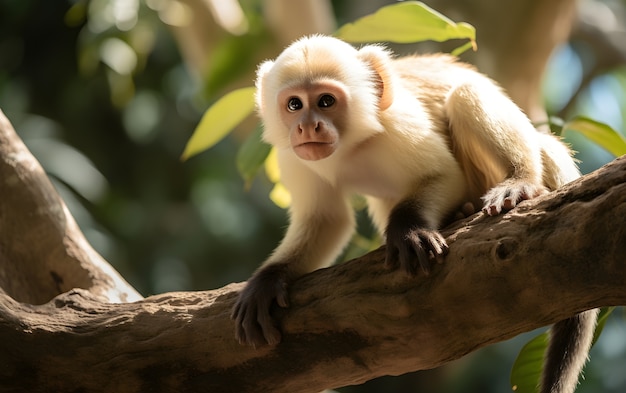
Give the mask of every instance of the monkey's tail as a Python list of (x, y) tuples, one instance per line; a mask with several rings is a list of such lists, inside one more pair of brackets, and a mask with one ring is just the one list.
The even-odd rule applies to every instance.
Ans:
[(599, 309), (593, 309), (576, 315), (568, 319), (556, 323), (551, 329), (549, 346), (546, 354), (540, 391), (542, 393), (573, 393), (578, 383), (579, 376), (588, 357), (594, 334)]

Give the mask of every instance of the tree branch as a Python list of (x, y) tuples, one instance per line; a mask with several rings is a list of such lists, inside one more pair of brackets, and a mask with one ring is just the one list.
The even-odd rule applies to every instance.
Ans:
[[(221, 392), (316, 392), (325, 388), (356, 384), (383, 375), (393, 375), (436, 367), (475, 350), (594, 307), (626, 304), (626, 225), (626, 159), (621, 159), (557, 191), (523, 204), (510, 213), (493, 218), (478, 214), (443, 231), (450, 245), (450, 255), (427, 277), (408, 278), (403, 272), (385, 270), (383, 248), (355, 260), (307, 274), (290, 288), (290, 309), (275, 309), (284, 333), (283, 342), (275, 347), (250, 348), (241, 346), (234, 340), (230, 309), (242, 284), (233, 284), (214, 291), (162, 294), (132, 303), (103, 303), (102, 291), (92, 284), (61, 294), (43, 305), (31, 305), (22, 292), (10, 285), (0, 297), (0, 391), (12, 391)], [(64, 271), (64, 266), (76, 266), (75, 260), (67, 256), (69, 247), (93, 257), (93, 252), (70, 223), (71, 219), (51, 187), (41, 182), (25, 182), (34, 163), (4, 119), (0, 128), (0, 260), (4, 286), (14, 274), (41, 285), (40, 271), (55, 263), (55, 271)], [(25, 233), (38, 222), (50, 224), (64, 234), (20, 255), (19, 238), (10, 234), (13, 225)], [(29, 200), (32, 216), (22, 216), (20, 197)]]
[(137, 300), (142, 298), (87, 242), (61, 199), (39, 164), (20, 140), (9, 121), (0, 110), (0, 289), (18, 301), (36, 304), (45, 303), (55, 296), (74, 288), (85, 288), (107, 301), (116, 302)]

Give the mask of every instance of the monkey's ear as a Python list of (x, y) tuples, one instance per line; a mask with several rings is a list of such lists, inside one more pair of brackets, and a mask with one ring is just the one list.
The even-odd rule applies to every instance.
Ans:
[(390, 67), (391, 55), (386, 49), (380, 46), (368, 45), (361, 48), (358, 53), (360, 59), (367, 63), (372, 68), (376, 75), (376, 83), (378, 84), (379, 92), (379, 110), (384, 111), (393, 103), (393, 87), (391, 81)]
[(269, 60), (264, 62), (258, 67), (256, 75), (257, 75), (255, 83), (256, 89), (256, 93), (255, 97), (257, 108), (262, 111), (263, 90), (265, 83), (265, 77), (270, 71), (273, 66), (274, 62)]

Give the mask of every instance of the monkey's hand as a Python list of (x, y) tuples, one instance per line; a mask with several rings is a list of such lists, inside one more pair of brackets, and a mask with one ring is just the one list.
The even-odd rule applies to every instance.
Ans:
[(444, 238), (437, 230), (422, 228), (402, 228), (390, 222), (387, 232), (387, 239), (386, 266), (390, 268), (395, 268), (397, 264), (411, 276), (415, 276), (419, 266), (425, 275), (429, 274), (434, 262), (441, 262), (442, 258), (449, 250)]
[(531, 199), (549, 192), (543, 185), (532, 183), (516, 179), (508, 179), (488, 191), (482, 198), (484, 203), (483, 212), (491, 216), (497, 215), (504, 211), (512, 210), (516, 205), (525, 200)]
[(256, 272), (239, 295), (231, 314), (231, 318), (235, 321), (235, 336), (239, 343), (257, 347), (267, 344), (274, 345), (280, 342), (281, 334), (274, 319), (270, 316), (270, 309), (275, 301), (282, 308), (288, 307), (287, 284), (288, 270), (286, 264), (270, 264)]

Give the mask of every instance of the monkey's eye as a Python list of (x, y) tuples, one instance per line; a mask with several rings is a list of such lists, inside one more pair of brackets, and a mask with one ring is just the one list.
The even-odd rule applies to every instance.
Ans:
[(335, 98), (331, 95), (327, 94), (323, 94), (320, 98), (318, 102), (318, 107), (323, 108), (327, 108), (333, 106), (335, 103)]
[(288, 110), (292, 112), (302, 109), (303, 105), (302, 101), (298, 98), (292, 97), (294, 98), (290, 98), (287, 104), (287, 106)]

